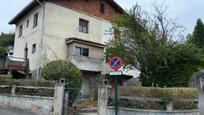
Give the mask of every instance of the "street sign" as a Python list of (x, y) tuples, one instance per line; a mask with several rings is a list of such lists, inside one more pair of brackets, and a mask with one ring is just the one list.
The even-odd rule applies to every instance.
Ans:
[(110, 71), (109, 75), (112, 76), (121, 76), (122, 75), (122, 71)]
[(110, 76), (114, 76), (115, 82), (115, 103), (114, 101), (115, 105), (115, 115), (118, 115), (118, 78), (117, 80), (118, 76), (122, 76), (122, 71), (118, 71), (123, 65), (122, 59), (116, 56), (115, 56), (111, 58), (108, 64), (111, 69), (115, 71), (111, 71), (110, 74), (109, 72)]
[(122, 59), (116, 56), (115, 56), (111, 58), (108, 64), (111, 69), (116, 71), (116, 70), (120, 69), (123, 65)]

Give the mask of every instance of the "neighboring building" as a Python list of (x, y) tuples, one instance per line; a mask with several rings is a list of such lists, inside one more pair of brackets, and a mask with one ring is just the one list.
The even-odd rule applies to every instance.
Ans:
[[(82, 71), (83, 75), (83, 94), (86, 95), (94, 93), (94, 90), (91, 90), (97, 80), (97, 76), (102, 73), (107, 74), (104, 68), (105, 67), (104, 54), (105, 43), (114, 37), (110, 30), (112, 26), (111, 21), (116, 15), (125, 13), (123, 9), (113, 0), (43, 0), (34, 0), (29, 4), (8, 23), (16, 25), (14, 52), (13, 57), (25, 57), (25, 47), (28, 49), (26, 53), (29, 60), (30, 69), (32, 73), (36, 76), (37, 68), (42, 67), (51, 61), (59, 59), (68, 60), (72, 62)], [(39, 1), (42, 3), (40, 5)]]

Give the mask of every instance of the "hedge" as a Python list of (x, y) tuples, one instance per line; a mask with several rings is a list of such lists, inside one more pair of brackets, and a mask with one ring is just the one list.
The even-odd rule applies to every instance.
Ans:
[[(118, 92), (119, 97), (121, 96), (124, 98), (120, 98), (118, 99), (120, 108), (121, 107), (124, 107), (140, 109), (149, 109), (162, 110), (166, 110), (166, 105), (170, 103), (171, 101), (173, 104), (173, 109), (176, 110), (189, 110), (198, 109), (198, 90), (194, 88), (167, 88), (147, 87), (119, 87)], [(108, 104), (109, 106), (113, 106), (114, 104), (114, 98), (113, 100), (114, 94), (114, 90), (112, 93), (112, 97), (109, 98)], [(162, 101), (151, 101), (155, 99), (159, 99)], [(189, 100), (190, 98), (190, 102), (188, 101), (182, 101), (185, 100)], [(144, 100), (141, 100), (141, 96), (142, 98)], [(138, 98), (133, 98), (136, 97)]]
[[(56, 82), (52, 81), (44, 81), (28, 80), (21, 80), (7, 79), (3, 78), (1, 79), (0, 80), (0, 85), (5, 85), (9, 87), (0, 87), (0, 93), (3, 94), (11, 94), (11, 87), (15, 85), (18, 86), (25, 86), (26, 87), (22, 87), (16, 87), (16, 91), (15, 89), (16, 95), (22, 95), (37, 96), (54, 97), (54, 89)], [(36, 88), (25, 88), (27, 87), (26, 86), (35, 87)], [(52, 87), (50, 88), (39, 88), (41, 87)]]
[(0, 79), (0, 85), (9, 85), (10, 86), (14, 85), (21, 86), (25, 86), (40, 87), (55, 87), (56, 82), (52, 81), (48, 81), (44, 80), (45, 81), (30, 80), (21, 80), (7, 79)]
[(168, 97), (170, 96), (171, 98), (178, 99), (178, 98), (185, 99), (198, 99), (198, 90), (195, 88), (165, 88), (149, 87), (119, 87), (119, 95), (122, 96), (129, 96), (146, 97), (155, 98)]

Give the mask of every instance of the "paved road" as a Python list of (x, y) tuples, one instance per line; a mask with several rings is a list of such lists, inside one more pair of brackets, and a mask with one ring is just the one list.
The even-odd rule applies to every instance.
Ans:
[(0, 108), (0, 115), (34, 115), (34, 114), (27, 112), (25, 112), (13, 109), (4, 108)]
[(204, 115), (204, 93), (200, 93), (199, 96), (199, 103), (200, 115)]

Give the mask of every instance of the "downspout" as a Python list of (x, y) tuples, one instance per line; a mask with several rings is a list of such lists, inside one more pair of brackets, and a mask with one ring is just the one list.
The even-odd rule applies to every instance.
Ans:
[(35, 79), (40, 80), (41, 74), (41, 69), (40, 71), (41, 65), (41, 59), (42, 55), (43, 41), (44, 32), (45, 18), (45, 0), (43, 0), (43, 3), (38, 0), (34, 0), (37, 2), (38, 2), (41, 7), (43, 7), (43, 11), (42, 24), (41, 36), (40, 40), (39, 49), (37, 56), (37, 63), (36, 61), (37, 67), (37, 78)]

